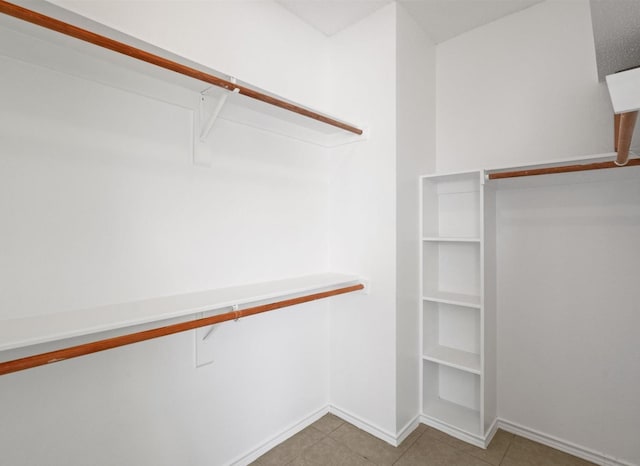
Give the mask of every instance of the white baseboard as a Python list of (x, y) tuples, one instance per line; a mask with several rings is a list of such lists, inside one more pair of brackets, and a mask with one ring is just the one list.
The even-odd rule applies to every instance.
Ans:
[(417, 428), (420, 423), (420, 416), (416, 415), (413, 419), (408, 422), (398, 433), (396, 436), (396, 441), (394, 446), (398, 446)]
[(329, 408), (329, 412), (364, 431), (388, 443), (393, 446), (397, 446), (398, 438), (396, 435), (392, 434), (385, 430), (368, 421), (366, 421), (351, 413), (341, 408), (331, 405)]
[(420, 422), (474, 445), (484, 448), (488, 445), (499, 428), (509, 432), (603, 466), (639, 466), (632, 463), (590, 449), (548, 434), (543, 433), (504, 419), (498, 419), (492, 424), (485, 437), (473, 436), (426, 416), (417, 416), (409, 422), (395, 435), (339, 407), (327, 405), (287, 428), (260, 446), (228, 463), (228, 466), (245, 466), (252, 462), (265, 453), (315, 422), (327, 413), (331, 413), (366, 432), (394, 446), (398, 445), (410, 435)]
[(315, 412), (298, 422), (291, 425), (279, 434), (275, 436), (250, 452), (239, 457), (226, 464), (229, 466), (245, 466), (254, 461), (265, 453), (315, 422), (329, 412), (329, 407), (326, 406)]
[(496, 418), (491, 425), (485, 437), (484, 442), (484, 448), (486, 449), (491, 442), (497, 431), (499, 427), (498, 424), (499, 420)]
[(503, 419), (498, 419), (497, 427), (509, 432), (556, 449), (572, 455), (603, 466), (639, 466), (587, 448), (559, 438), (554, 436), (543, 433)]
[(414, 430), (418, 426), (419, 418), (417, 417), (403, 428), (397, 436), (393, 435), (370, 422), (366, 421), (347, 411), (331, 405), (328, 405), (323, 408), (315, 412), (296, 423), (290, 426), (280, 433), (248, 453), (240, 456), (228, 463), (227, 466), (245, 466), (254, 461), (265, 453), (294, 435), (315, 422), (327, 413), (331, 413), (345, 421), (378, 438), (394, 446), (396, 446)]
[(426, 425), (434, 428), (463, 441), (482, 448), (486, 448), (485, 438), (479, 436), (470, 434), (453, 426), (449, 425), (429, 416), (423, 416), (419, 417), (421, 422)]

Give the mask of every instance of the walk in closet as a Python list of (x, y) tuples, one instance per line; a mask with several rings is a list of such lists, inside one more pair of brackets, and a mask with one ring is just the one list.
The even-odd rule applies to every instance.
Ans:
[[(0, 0), (0, 464), (14, 466), (246, 466), (250, 464), (424, 464), (436, 458), (452, 464), (514, 464), (524, 457), (580, 459), (609, 466), (639, 466), (640, 308), (640, 175), (637, 70), (601, 73), (596, 22), (616, 9), (615, 24), (639, 14), (629, 2), (621, 14), (615, 0), (480, 2), (454, 8), (453, 2), (281, 0), (237, 1)], [(329, 32), (314, 21), (324, 18), (349, 20)]]

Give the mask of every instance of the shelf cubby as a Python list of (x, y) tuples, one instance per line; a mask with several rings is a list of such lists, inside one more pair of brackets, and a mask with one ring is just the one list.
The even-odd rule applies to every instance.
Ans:
[(422, 202), (423, 218), (422, 230), (424, 237), (439, 238), (467, 238), (476, 239), (480, 237), (480, 179), (478, 171), (440, 177), (424, 177)]
[(423, 414), (441, 423), (473, 436), (481, 435), (480, 410), (480, 376), (429, 361), (423, 361)]
[[(423, 247), (423, 288), (425, 296), (437, 296), (441, 293), (450, 293), (472, 297), (480, 295), (480, 242), (424, 242)], [(473, 298), (468, 298), (473, 302)]]
[(423, 305), (423, 358), (427, 360), (476, 374), (481, 374), (480, 349), (480, 314), (479, 309), (443, 303), (425, 301)]

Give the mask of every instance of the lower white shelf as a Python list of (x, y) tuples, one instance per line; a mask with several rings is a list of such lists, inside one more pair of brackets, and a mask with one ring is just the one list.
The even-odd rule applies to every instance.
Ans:
[(334, 273), (320, 273), (281, 280), (244, 285), (149, 299), (141, 301), (109, 305), (93, 308), (30, 317), (0, 320), (0, 351), (15, 349), (80, 336), (194, 315), (203, 312), (223, 313), (236, 304), (240, 306), (263, 301), (329, 290), (356, 284), (360, 281), (357, 276)]
[(435, 421), (457, 430), (473, 436), (478, 436), (481, 432), (480, 412), (481, 404), (480, 398), (481, 394), (480, 375), (454, 367), (429, 360), (423, 359), (422, 364), (422, 405), (423, 415)]
[(424, 353), (423, 357), (425, 360), (441, 364), (478, 375), (481, 373), (480, 356), (479, 354), (464, 351), (440, 345), (434, 345), (427, 348)]
[(423, 406), (423, 415), (441, 423), (446, 424), (454, 428), (475, 436), (481, 436), (480, 425), (480, 412), (439, 398), (435, 399), (429, 399)]

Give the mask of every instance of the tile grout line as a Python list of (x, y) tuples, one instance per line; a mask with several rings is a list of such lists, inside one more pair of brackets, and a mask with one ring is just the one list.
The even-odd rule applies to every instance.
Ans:
[(515, 436), (512, 436), (510, 440), (506, 450), (500, 461), (499, 465), (502, 465), (504, 461), (505, 460), (514, 440)]
[(424, 429), (422, 433), (416, 438), (398, 458), (396, 461), (394, 461), (393, 465), (397, 464), (408, 452), (418, 441), (420, 439), (427, 433), (427, 429)]
[[(377, 466), (380, 466), (372, 460), (362, 455), (356, 451), (354, 450), (348, 445), (342, 441), (336, 438), (332, 437), (330, 437), (332, 440), (348, 449), (351, 452), (357, 456), (367, 461), (368, 462)], [(332, 433), (336, 431), (345, 425), (352, 425), (344, 421), (340, 426), (332, 431)]]
[(322, 437), (320, 438), (315, 442), (302, 449), (299, 454), (295, 456), (288, 462), (287, 462), (285, 466), (289, 465), (295, 461), (297, 459), (301, 458), (306, 451), (319, 443), (326, 438), (327, 438), (328, 434), (316, 428), (311, 424), (304, 429), (308, 429), (311, 428), (322, 434)]
[[(474, 449), (468, 451), (461, 448), (462, 452), (475, 459), (480, 460), (485, 463), (494, 466), (492, 462), (491, 462), (484, 457), (477, 455), (477, 450), (472, 450)], [(507, 447), (500, 457), (497, 466), (499, 466), (502, 462), (511, 444), (512, 437), (508, 442)], [(484, 452), (488, 450), (493, 441), (484, 449)]]

